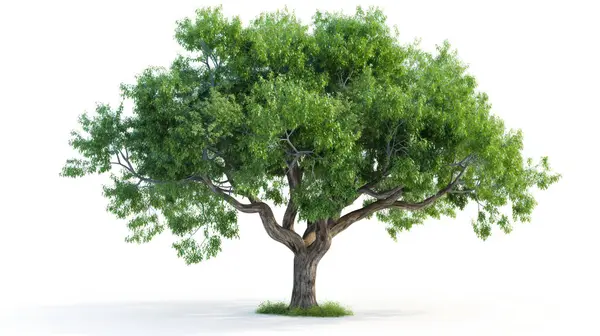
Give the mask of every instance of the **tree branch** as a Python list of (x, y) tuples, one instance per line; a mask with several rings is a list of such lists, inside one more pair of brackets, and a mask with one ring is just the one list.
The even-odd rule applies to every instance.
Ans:
[(417, 203), (410, 203), (396, 200), (402, 195), (402, 187), (396, 188), (397, 191), (386, 198), (378, 200), (360, 209), (351, 212), (343, 216), (334, 223), (330, 231), (332, 237), (343, 231), (352, 224), (365, 218), (370, 216), (378, 211), (389, 208), (394, 208), (414, 211), (423, 209), (431, 205), (440, 198), (451, 191), (459, 182), (473, 159), (473, 155), (470, 155), (458, 164), (462, 169), (456, 178), (449, 184), (434, 195), (427, 198), (421, 202)]
[[(166, 183), (166, 182), (158, 180), (147, 178), (142, 176), (137, 173), (132, 164), (129, 157), (129, 154), (125, 155), (120, 149), (116, 154), (117, 162), (111, 161), (110, 163), (120, 166), (129, 172), (135, 177), (139, 179), (137, 185), (141, 184), (141, 182), (145, 182), (157, 184)], [(126, 165), (121, 161), (121, 157), (124, 162), (125, 161)]]
[(405, 122), (401, 120), (394, 128), (390, 135), (391, 139), (387, 141), (385, 150), (386, 154), (385, 163), (383, 169), (384, 175), (388, 173), (391, 167), (392, 158), (398, 153), (402, 151), (406, 153), (407, 151), (407, 147), (396, 141), (396, 136), (397, 138), (399, 127)]
[(470, 156), (460, 162), (461, 171), (455, 179), (444, 188), (439, 191), (435, 194), (418, 203), (411, 203), (400, 201), (396, 201), (389, 207), (404, 210), (417, 211), (425, 208), (431, 205), (440, 198), (448, 193), (452, 192), (452, 190), (459, 182), (462, 177), (466, 171), (473, 156)]
[(332, 238), (331, 233), (331, 229), (335, 223), (335, 218), (328, 218), (330, 219), (316, 221), (307, 223), (307, 227), (302, 237), (304, 241), (305, 246), (311, 248), (317, 248), (324, 244), (329, 244)]
[(294, 225), (297, 214), (297, 206), (293, 199), (293, 191), (298, 187), (301, 182), (302, 177), (302, 173), (296, 161), (292, 166), (291, 166), (286, 175), (288, 180), (289, 192), (289, 200), (283, 219), (282, 225), (284, 229), (294, 230)]
[(250, 199), (251, 204), (245, 204), (240, 202), (233, 197), (225, 193), (213, 184), (211, 180), (207, 178), (201, 177), (200, 179), (215, 193), (221, 197), (239, 211), (246, 213), (258, 213), (260, 216), (264, 227), (268, 235), (273, 239), (287, 246), (292, 252), (296, 253), (306, 248), (302, 239), (296, 232), (284, 228), (278, 224), (270, 207), (265, 203), (257, 199), (253, 198)]
[(334, 221), (331, 217), (329, 219), (322, 221), (319, 222), (317, 226), (317, 236), (319, 240), (325, 240), (329, 239), (330, 227), (331, 226), (333, 225)]
[(286, 131), (286, 137), (284, 138), (280, 138), (280, 141), (284, 141), (292, 148), (295, 153), (298, 153), (298, 151), (296, 147), (292, 143), (290, 138), (292, 134), (293, 134), (295, 130), (293, 130), (290, 132)]
[(368, 187), (363, 186), (357, 191), (361, 194), (365, 194), (379, 200), (387, 199), (388, 198), (393, 194), (399, 191), (403, 188), (403, 186), (399, 186), (395, 188), (390, 189), (386, 191), (380, 192), (376, 192)]
[(467, 189), (463, 190), (452, 190), (447, 193), (449, 194), (472, 194), (476, 192), (476, 190), (472, 189)]
[(214, 183), (209, 179), (205, 177), (195, 177), (191, 179), (194, 181), (200, 181), (207, 185), (212, 192), (222, 197), (226, 201), (239, 211), (245, 213), (257, 213), (261, 211), (260, 204), (256, 203), (245, 204), (238, 201), (238, 200), (226, 193), (220, 188), (214, 185)]
[(307, 222), (307, 226), (302, 236), (304, 243), (305, 246), (308, 246), (312, 244), (316, 239), (316, 223), (314, 222)]
[(307, 240), (305, 238), (305, 246), (307, 246), (309, 252), (317, 252), (324, 249), (328, 249), (331, 243), (330, 228), (330, 224), (334, 221), (331, 219), (325, 219), (323, 220), (319, 220), (313, 223), (314, 231), (310, 235), (311, 238)]
[[(250, 195), (246, 197), (250, 200), (250, 204), (242, 203), (229, 194), (231, 190), (224, 189), (215, 185), (210, 178), (202, 176), (196, 176), (192, 175), (182, 180), (174, 181), (178, 183), (183, 182), (200, 182), (204, 184), (214, 193), (222, 198), (237, 210), (244, 213), (259, 213), (264, 227), (270, 237), (275, 240), (285, 245), (295, 253), (300, 251), (305, 248), (303, 240), (296, 232), (284, 228), (278, 224), (270, 207), (256, 198)], [(128, 156), (119, 151), (121, 158), (117, 155), (117, 162), (110, 162), (122, 167), (128, 171), (141, 181), (158, 184), (171, 182), (151, 179), (141, 176), (136, 172), (131, 163)], [(228, 180), (232, 181), (230, 177), (226, 174)], [(125, 165), (121, 160), (125, 160)]]
[(391, 194), (388, 198), (378, 200), (360, 209), (351, 212), (343, 216), (333, 223), (332, 227), (330, 229), (330, 233), (332, 237), (336, 236), (338, 234), (343, 231), (347, 228), (352, 224), (365, 218), (370, 216), (376, 212), (390, 206), (392, 204), (402, 195), (402, 188), (399, 188), (396, 192)]
[(291, 141), (291, 139), (290, 139), (292, 135), (295, 131), (295, 129), (289, 132), (286, 129), (285, 133), (285, 137), (279, 139), (279, 140), (287, 143), (290, 148), (291, 146), (292, 152), (288, 151), (285, 153), (294, 157), (291, 163), (287, 163), (289, 168), (291, 169), (291, 167), (295, 165), (302, 156), (315, 154), (314, 153), (314, 151), (310, 150), (298, 150)]

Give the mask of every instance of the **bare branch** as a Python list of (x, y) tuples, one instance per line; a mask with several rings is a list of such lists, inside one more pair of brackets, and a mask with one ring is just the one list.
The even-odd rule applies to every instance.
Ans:
[(375, 198), (380, 199), (387, 198), (392, 192), (393, 194), (395, 188), (382, 193), (377, 193), (371, 189), (381, 182), (391, 173), (391, 165), (392, 157), (401, 151), (406, 151), (406, 147), (402, 146), (396, 142), (396, 136), (399, 128), (402, 123), (403, 122), (399, 122), (394, 129), (391, 134), (392, 138), (386, 143), (386, 156), (385, 161), (380, 168), (378, 164), (377, 170), (381, 172), (379, 177), (371, 181), (360, 187), (357, 191), (359, 195), (366, 194)]
[(286, 154), (291, 155), (296, 157), (295, 160), (304, 155), (310, 155), (314, 154), (314, 151), (310, 150), (298, 150), (294, 145), (291, 140), (291, 137), (295, 131), (295, 129), (293, 130), (288, 132), (287, 129), (285, 133), (285, 137), (279, 139), (279, 140), (287, 143), (290, 148), (291, 146), (292, 152), (288, 151)]
[(295, 130), (293, 130), (290, 132), (286, 131), (286, 137), (284, 138), (280, 138), (280, 141), (284, 141), (293, 149), (294, 153), (299, 153), (299, 151), (297, 149), (293, 144), (290, 139), (291, 136)]
[(341, 70), (338, 74), (338, 80), (340, 85), (344, 87), (346, 86), (348, 81), (350, 80), (354, 70), (351, 70), (347, 77), (344, 80), (343, 73)]
[(465, 160), (461, 161), (462, 165), (462, 169), (456, 178), (449, 184), (444, 188), (439, 191), (434, 195), (427, 198), (421, 202), (415, 203), (410, 203), (401, 201), (397, 201), (393, 203), (390, 207), (391, 208), (401, 209), (406, 210), (415, 211), (423, 209), (431, 205), (440, 198), (446, 194), (452, 191), (455, 186), (457, 185), (469, 166), (468, 164), (471, 160), (469, 155)]
[[(215, 73), (219, 67), (221, 63), (215, 55), (213, 50), (209, 48), (209, 47), (204, 41), (200, 40), (201, 47), (204, 58), (200, 60), (207, 68), (210, 75), (211, 86), (215, 88), (215, 79), (216, 75)], [(212, 69), (209, 62), (212, 61), (214, 66)]]
[(189, 179), (195, 181), (200, 181), (207, 185), (212, 191), (222, 197), (226, 201), (239, 211), (246, 213), (257, 213), (261, 211), (260, 205), (255, 203), (245, 204), (238, 201), (238, 200), (224, 192), (221, 188), (215, 186), (211, 180), (205, 177), (194, 177)]
[(281, 141), (286, 142), (289, 147), (291, 147), (292, 151), (286, 151), (286, 155), (293, 156), (291, 161), (286, 160), (286, 165), (288, 166), (288, 170), (284, 173), (287, 175), (289, 174), (291, 170), (298, 166), (298, 163), (301, 157), (314, 154), (314, 150), (298, 150), (291, 141), (291, 137), (296, 130), (294, 129), (290, 131), (285, 130), (285, 137), (278, 139)]
[[(136, 186), (140, 186), (141, 182), (145, 182), (157, 184), (165, 183), (167, 182), (152, 179), (139, 175), (134, 168), (129, 158), (129, 154), (126, 150), (127, 155), (123, 154), (124, 153), (120, 150), (116, 154), (117, 162), (111, 161), (110, 163), (120, 166), (126, 170), (139, 180)], [(120, 160), (122, 159), (126, 164), (126, 165)]]
[(407, 152), (407, 147), (396, 141), (397, 136), (400, 126), (405, 122), (401, 121), (397, 123), (390, 135), (391, 139), (387, 141), (386, 146), (386, 156), (384, 165), (382, 169), (383, 172), (389, 172), (392, 160), (392, 157), (396, 155), (400, 152)]
[(471, 154), (472, 155), (469, 155), (461, 161), (450, 164), (450, 166), (455, 167), (459, 167), (464, 168), (470, 164), (475, 159), (475, 155)]
[(301, 156), (302, 155), (307, 155), (314, 154), (314, 151), (310, 150), (297, 150), (293, 153), (291, 152), (287, 152), (288, 154)]
[(390, 189), (386, 191), (381, 192), (377, 192), (373, 190), (368, 187), (361, 187), (358, 191), (359, 193), (368, 195), (379, 200), (386, 199), (403, 188), (403, 186), (398, 186), (398, 187)]
[(452, 190), (447, 193), (449, 194), (472, 194), (476, 192), (476, 190), (472, 189), (467, 189), (463, 190)]
[[(128, 151), (126, 156), (125, 156), (121, 150), (119, 150), (119, 154), (121, 155), (123, 159), (127, 164), (129, 168), (129, 169), (133, 174), (134, 170), (132, 164), (130, 161)], [(117, 157), (118, 159), (118, 155), (117, 153)]]

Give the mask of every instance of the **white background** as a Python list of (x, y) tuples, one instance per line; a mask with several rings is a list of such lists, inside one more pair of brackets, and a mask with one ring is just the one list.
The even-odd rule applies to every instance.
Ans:
[[(508, 126), (524, 130), (526, 156), (550, 155), (552, 166), (565, 177), (547, 191), (536, 194), (539, 202), (531, 223), (516, 226), (512, 235), (497, 232), (486, 242), (478, 241), (469, 224), (475, 210), (470, 208), (456, 218), (431, 221), (400, 236), (396, 244), (385, 234), (384, 225), (375, 221), (359, 222), (335, 239), (331, 250), (320, 265), (317, 286), (318, 300), (336, 300), (351, 306), (358, 316), (345, 322), (320, 322), (309, 329), (318, 332), (422, 334), (532, 335), (536, 334), (593, 335), (599, 328), (592, 322), (598, 315), (600, 251), (600, 221), (598, 217), (598, 133), (599, 23), (593, 1), (379, 1), (361, 1), (361, 6), (379, 5), (398, 28), (405, 43), (419, 36), (428, 51), (447, 38), (478, 80), (481, 89), (489, 94), (494, 112), (505, 120)], [(167, 234), (144, 246), (125, 244), (126, 225), (106, 213), (101, 187), (107, 177), (89, 177), (73, 180), (57, 176), (65, 160), (74, 154), (66, 143), (80, 113), (93, 110), (95, 102), (119, 103), (119, 83), (128, 82), (149, 65), (169, 65), (179, 49), (173, 38), (175, 21), (192, 14), (196, 8), (219, 3), (212, 1), (2, 1), (0, 8), (0, 307), (12, 314), (20, 306), (125, 302), (154, 302), (151, 307), (176, 307), (183, 315), (198, 310), (213, 311), (200, 303), (207, 300), (248, 303), (237, 308), (248, 322), (255, 303), (265, 299), (287, 300), (291, 291), (292, 254), (266, 236), (256, 216), (241, 215), (241, 240), (228, 241), (217, 259), (187, 267), (170, 246), (172, 239)], [(240, 15), (245, 22), (261, 12), (281, 8), (285, 3), (262, 1), (223, 1), (226, 15)], [(353, 11), (357, 2), (338, 3), (306, 0), (286, 2), (307, 23), (316, 9)], [(77, 334), (117, 334), (117, 329), (87, 328), (83, 322)], [(281, 323), (286, 330), (307, 330), (313, 321)], [(214, 323), (214, 332), (221, 335), (232, 322)], [(141, 326), (124, 334), (151, 334)], [(266, 333), (258, 327), (232, 331)], [(195, 325), (187, 320), (176, 325)], [(160, 313), (151, 319), (165, 319)], [(197, 304), (181, 304), (179, 299)], [(19, 328), (6, 335), (19, 334)], [(142, 319), (148, 315), (132, 313)]]

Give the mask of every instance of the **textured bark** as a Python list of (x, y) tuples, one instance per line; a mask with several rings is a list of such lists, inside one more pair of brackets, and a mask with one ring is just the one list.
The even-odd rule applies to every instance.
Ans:
[(402, 194), (403, 190), (401, 186), (382, 193), (376, 193), (368, 189), (369, 184), (359, 190), (358, 192), (368, 194), (378, 200), (360, 209), (351, 212), (338, 219), (329, 229), (330, 236), (334, 237), (354, 223), (372, 215), (380, 210), (392, 208), (413, 211), (418, 211), (433, 205), (439, 199), (452, 191), (461, 180), (467, 169), (473, 157), (470, 155), (460, 162), (452, 165), (454, 165), (462, 168), (458, 175), (444, 188), (440, 190), (435, 194), (418, 203), (411, 203), (403, 201), (398, 201)]
[(307, 254), (302, 254), (294, 256), (294, 281), (291, 300), (290, 307), (295, 308), (308, 308), (317, 305), (316, 296), (316, 273), (319, 260), (312, 258)]
[(214, 184), (209, 178), (199, 178), (199, 181), (203, 181), (212, 191), (221, 197), (235, 208), (244, 213), (258, 213), (262, 221), (264, 229), (270, 237), (276, 241), (281, 243), (288, 247), (294, 254), (299, 253), (305, 249), (304, 242), (301, 236), (294, 231), (284, 228), (278, 224), (270, 207), (266, 204), (255, 198), (246, 196), (250, 199), (251, 203), (249, 204), (242, 203), (216, 186)]
[(329, 249), (331, 245), (331, 238), (328, 231), (327, 225), (328, 221), (321, 221), (316, 223), (317, 239), (310, 246), (300, 253), (296, 253), (294, 259), (294, 280), (291, 300), (290, 305), (291, 308), (301, 308), (305, 309), (317, 305), (316, 294), (316, 279), (317, 267), (320, 261)]
[(305, 246), (310, 246), (316, 239), (316, 223), (312, 222), (308, 222), (310, 223), (307, 223), (307, 227), (302, 237), (304, 241)]
[(293, 191), (300, 185), (302, 177), (302, 172), (299, 168), (297, 162), (290, 167), (287, 176), (290, 194), (290, 199), (285, 212), (283, 219), (282, 225), (284, 229), (294, 230), (294, 225), (298, 210), (298, 208), (294, 201)]

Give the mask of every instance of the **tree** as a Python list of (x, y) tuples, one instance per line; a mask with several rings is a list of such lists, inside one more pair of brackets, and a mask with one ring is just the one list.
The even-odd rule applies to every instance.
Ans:
[[(179, 20), (175, 37), (187, 53), (177, 57), (169, 68), (151, 67), (138, 75), (135, 84), (121, 86), (123, 99), (134, 103), (129, 115), (122, 104), (116, 108), (99, 103), (94, 116), (80, 115), (81, 130), (72, 132), (70, 144), (81, 156), (67, 161), (61, 175), (71, 177), (110, 172), (112, 183), (103, 189), (109, 201), (108, 211), (127, 221), (131, 234), (125, 240), (142, 244), (167, 229), (182, 239), (172, 245), (189, 265), (216, 256), (221, 249), (221, 241), (238, 237), (237, 213), (258, 214), (268, 235), (294, 253), (294, 282), (290, 306), (304, 308), (316, 305), (315, 284), (317, 266), (335, 237), (357, 222), (374, 215), (383, 222), (392, 238), (427, 219), (453, 215), (471, 202), (479, 206), (472, 224), (476, 235), (486, 240), (495, 224), (508, 234), (514, 222), (529, 221), (536, 202), (531, 192), (533, 188), (546, 189), (561, 177), (551, 171), (546, 156), (537, 162), (522, 157), (522, 132), (506, 129), (501, 119), (491, 113), (487, 95), (476, 90), (476, 81), (446, 41), (433, 54), (419, 49), (418, 43), (400, 44), (397, 31), (387, 26), (384, 14), (379, 9), (359, 9), (352, 15), (316, 12), (311, 26), (303, 24), (288, 10), (262, 14), (244, 27), (239, 18), (226, 18), (219, 7), (198, 9), (194, 18)], [(271, 206), (285, 206), (285, 214), (279, 222)], [(307, 223), (302, 237), (295, 229), (298, 222)], [(358, 201), (362, 206), (352, 212), (346, 209)]]

